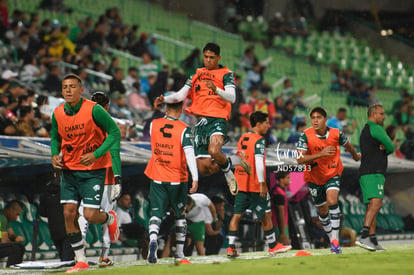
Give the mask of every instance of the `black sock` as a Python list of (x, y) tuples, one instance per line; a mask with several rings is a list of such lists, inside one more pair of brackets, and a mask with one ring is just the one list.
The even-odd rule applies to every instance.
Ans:
[(363, 238), (367, 238), (369, 235), (369, 229), (371, 228), (364, 226), (362, 230), (361, 231), (361, 237)]
[(370, 239), (370, 240), (374, 245), (378, 245), (378, 242), (375, 234), (371, 235), (369, 235)]

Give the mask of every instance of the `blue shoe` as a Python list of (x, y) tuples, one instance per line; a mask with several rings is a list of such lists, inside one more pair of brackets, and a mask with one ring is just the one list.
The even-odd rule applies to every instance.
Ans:
[(151, 241), (149, 245), (149, 251), (147, 259), (148, 263), (154, 264), (157, 263), (157, 250), (158, 246), (157, 245), (157, 241)]
[(334, 254), (342, 254), (341, 248), (338, 240), (334, 239), (333, 239), (330, 244), (331, 244), (331, 252)]

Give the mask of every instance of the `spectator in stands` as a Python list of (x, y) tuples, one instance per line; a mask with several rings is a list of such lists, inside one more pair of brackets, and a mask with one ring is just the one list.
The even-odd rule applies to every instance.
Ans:
[[(222, 195), (219, 194), (212, 197), (211, 200), (215, 207), (217, 215), (217, 220), (212, 222), (211, 224), (205, 223), (206, 234), (205, 237), (205, 254), (210, 255), (219, 254), (220, 249), (223, 244), (225, 235), (224, 229), (225, 231), (225, 226), (224, 222), (225, 216), (225, 205), (226, 201)], [(211, 216), (210, 220), (214, 219)], [(216, 232), (220, 232), (216, 234)]]
[(294, 91), (293, 89), (291, 80), (288, 78), (286, 78), (283, 83), (283, 88), (280, 95), (283, 99), (284, 103), (285, 102), (289, 99), (291, 99), (294, 95)]
[(198, 68), (202, 67), (202, 62), (200, 58), (200, 49), (198, 48), (194, 48), (190, 55), (185, 58), (180, 64), (186, 75), (193, 75), (196, 71)]
[(405, 158), (410, 160), (414, 160), (414, 129), (411, 127), (405, 131), (405, 141), (401, 144), (400, 148), (401, 152), (405, 157)]
[[(285, 103), (284, 108), (282, 114), (281, 122), (278, 126), (280, 130), (281, 127), (282, 129), (286, 128), (287, 129), (291, 129), (293, 125), (294, 126), (295, 108), (295, 104), (293, 99), (288, 99)], [(277, 118), (277, 116), (274, 117)]]
[(108, 41), (108, 46), (115, 49), (122, 50), (123, 48), (123, 36), (122, 31), (120, 26), (113, 26), (110, 30), (109, 34), (106, 37), (106, 41)]
[(0, 102), (0, 134), (3, 135), (9, 135), (11, 136), (16, 135), (17, 131), (15, 124), (17, 123), (18, 119), (18, 117), (16, 116), (4, 106), (1, 106), (1, 104), (5, 104), (2, 102)]
[(306, 38), (309, 34), (306, 18), (301, 15), (300, 13), (296, 13), (292, 19), (290, 20), (289, 27), (288, 31), (293, 35), (295, 36), (302, 37)]
[(408, 104), (411, 109), (412, 107), (412, 100), (411, 96), (407, 91), (403, 91), (400, 99), (396, 100), (393, 104), (391, 112), (394, 116), (398, 111), (399, 113), (401, 108), (404, 104)]
[(0, 210), (0, 228), (1, 232), (0, 249), (0, 258), (8, 257), (6, 265), (8, 267), (22, 262), (25, 250), (25, 249), (22, 243), (25, 237), (16, 235), (13, 230), (10, 223), (18, 218), (21, 214), (23, 210), (23, 206), (22, 203), (16, 200), (12, 200), (6, 204), (4, 210)]
[(290, 245), (288, 224), (288, 199), (286, 187), (289, 186), (291, 180), (289, 172), (278, 171), (275, 175), (276, 181), (271, 183), (270, 186), (269, 193), (271, 197), (272, 207), (272, 222), (275, 229), (276, 238), (284, 245)]
[(105, 31), (106, 31), (103, 23), (96, 22), (92, 31), (89, 31), (85, 38), (85, 44), (89, 46), (92, 52), (94, 52), (98, 51), (102, 48), (106, 47), (107, 44), (105, 38)]
[(131, 46), (129, 50), (130, 50), (133, 55), (140, 57), (142, 57), (144, 53), (148, 52), (146, 41), (148, 37), (148, 35), (144, 32), (145, 33), (141, 33), (141, 34), (138, 41)]
[(301, 134), (306, 128), (306, 122), (303, 122), (301, 121), (296, 123), (296, 128), (295, 126), (296, 131), (290, 134), (287, 140), (286, 139), (286, 143), (291, 144), (296, 144), (299, 140), (299, 138)]
[(393, 143), (383, 128), (383, 124), (385, 119), (385, 113), (381, 105), (371, 105), (368, 109), (368, 120), (361, 132), (360, 139), (360, 148), (362, 155), (360, 170), (360, 183), (364, 201), (367, 206), (363, 227), (361, 231), (361, 237), (356, 244), (365, 249), (372, 251), (385, 249), (378, 243), (376, 236), (376, 221), (377, 215), (382, 206), (384, 194), (385, 173), (387, 168), (387, 155), (393, 153), (395, 148)]
[(296, 97), (294, 98), (295, 102), (295, 106), (300, 109), (305, 110), (308, 108), (307, 104), (306, 104), (304, 96), (305, 94), (305, 89), (300, 89)]
[(9, 12), (7, 4), (7, 0), (1, 0), (0, 3), (0, 37), (3, 41), (4, 37), (4, 35), (6, 31), (9, 27), (10, 26), (9, 17)]
[(142, 56), (142, 60), (143, 64), (139, 66), (139, 76), (141, 80), (142, 81), (148, 78), (151, 73), (157, 73), (161, 70), (160, 69), (159, 63), (155, 62), (150, 54), (151, 53), (145, 52)]
[(359, 80), (350, 92), (348, 97), (347, 100), (347, 104), (351, 106), (355, 105), (358, 106), (369, 106), (369, 92), (365, 83)]
[(153, 35), (151, 35), (147, 40), (147, 48), (148, 52), (154, 60), (162, 60), (162, 55), (159, 50), (156, 44), (157, 40), (157, 38)]
[(40, 196), (39, 215), (48, 219), (48, 225), (50, 233), (51, 238), (55, 246), (61, 261), (69, 261), (74, 260), (75, 255), (70, 243), (68, 236), (66, 234), (66, 230), (64, 224), (63, 207), (60, 203), (60, 176), (55, 174), (55, 177), (45, 185)]
[(46, 67), (42, 64), (38, 65), (37, 63), (37, 59), (32, 55), (31, 54), (27, 54), (24, 59), (23, 66), (20, 72), (20, 80), (27, 83), (32, 83), (36, 82), (41, 79), (44, 75), (46, 71)]
[(16, 125), (17, 131), (17, 135), (21, 136), (34, 137), (36, 136), (34, 129), (37, 127), (37, 120), (35, 117), (34, 112), (32, 106), (21, 106), (19, 109), (19, 119)]
[(109, 112), (112, 116), (116, 118), (123, 119), (131, 120), (132, 118), (132, 114), (130, 110), (128, 110), (128, 107), (125, 94), (120, 93), (119, 91), (116, 91), (112, 93), (110, 97), (111, 99), (109, 108)]
[(10, 111), (15, 115), (17, 115), (17, 111), (20, 106), (19, 103), (19, 97), (27, 93), (27, 91), (21, 82), (17, 80), (14, 80), (10, 82), (10, 83), (7, 90), (4, 93), (3, 97), (3, 101), (6, 105), (6, 109)]
[[(200, 193), (195, 193), (188, 196), (187, 202), (185, 207), (187, 223), (188, 224), (187, 229), (190, 235), (191, 239), (195, 246), (199, 256), (205, 256), (205, 236), (206, 234), (215, 236), (221, 233), (219, 229), (213, 229), (212, 222), (218, 222), (218, 217), (215, 206), (211, 200), (205, 195)], [(191, 256), (192, 254), (193, 247), (191, 244), (185, 251), (185, 256)]]
[(58, 97), (60, 94), (62, 88), (61, 79), (61, 73), (60, 68), (57, 64), (53, 64), (49, 66), (49, 69), (46, 77), (43, 83), (43, 89), (49, 92), (50, 95)]
[(255, 64), (259, 64), (260, 65), (259, 61), (254, 51), (254, 45), (249, 45), (244, 51), (243, 56), (242, 54), (241, 59), (239, 65), (240, 68), (247, 72), (250, 70), (252, 70)]
[(281, 13), (280, 12), (276, 12), (273, 17), (269, 20), (267, 33), (268, 39), (268, 45), (271, 46), (273, 45), (273, 41), (275, 36), (283, 36), (285, 33), (284, 19)]
[(414, 125), (414, 121), (413, 112), (412, 113), (413, 107), (409, 105), (411, 104), (407, 102), (403, 104), (402, 105), (399, 110), (394, 113), (393, 124), (397, 126), (399, 126), (405, 128), (409, 125)]
[(343, 76), (343, 72), (341, 69), (337, 68), (332, 68), (331, 71), (332, 71), (331, 78), (331, 82), (330, 89), (331, 91), (335, 91), (342, 92), (347, 91), (346, 82), (345, 78)]
[(68, 38), (75, 43), (78, 43), (83, 44), (83, 41), (87, 34), (87, 30), (85, 22), (85, 20), (78, 20), (77, 26), (72, 27), (70, 30)]
[(254, 89), (258, 89), (261, 90), (263, 80), (261, 72), (261, 67), (259, 63), (254, 63), (256, 64), (253, 64), (252, 68), (247, 70), (246, 78), (245, 79), (244, 88), (248, 90)]
[(354, 120), (353, 119), (352, 126), (349, 126), (347, 120), (347, 110), (342, 107), (337, 110), (337, 114), (328, 119), (327, 124), (328, 127), (336, 128), (343, 132), (343, 133), (351, 136), (357, 125), (356, 121)]
[(117, 91), (123, 95), (126, 95), (127, 90), (123, 83), (124, 77), (124, 70), (119, 67), (118, 67), (114, 69), (113, 79), (109, 81), (109, 88), (110, 94), (115, 93), (113, 92)]
[(128, 95), (134, 92), (140, 92), (140, 86), (138, 73), (138, 69), (135, 67), (129, 67), (128, 70), (128, 74), (125, 78), (123, 82), (125, 88)]
[(28, 50), (29, 42), (29, 33), (25, 30), (23, 30), (16, 39), (14, 45), (15, 49), (16, 47), (17, 55), (18, 59), (21, 60), (23, 59), (25, 55)]
[[(260, 111), (269, 115), (269, 122), (270, 126), (272, 126), (272, 122), (278, 117), (278, 115), (271, 100), (269, 100), (267, 94), (263, 93), (263, 92), (259, 93), (259, 98), (251, 103), (252, 112)], [(270, 134), (270, 130), (264, 135), (265, 137), (267, 147), (268, 146), (274, 143), (275, 141), (271, 139)]]

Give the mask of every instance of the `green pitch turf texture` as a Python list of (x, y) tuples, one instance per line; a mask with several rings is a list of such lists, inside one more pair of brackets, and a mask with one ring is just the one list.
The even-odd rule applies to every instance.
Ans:
[[(414, 243), (405, 244), (394, 244), (384, 245), (388, 251), (380, 252), (369, 252), (358, 247), (344, 247), (342, 255), (332, 255), (329, 249), (321, 249), (307, 250), (313, 256), (294, 256), (299, 251), (295, 250), (269, 257), (266, 252), (255, 252), (241, 253), (241, 256), (235, 259), (228, 259), (226, 255), (189, 257), (193, 264), (181, 265), (175, 265), (172, 258), (159, 259), (157, 264), (147, 264), (145, 260), (118, 262), (113, 267), (101, 268), (92, 265), (88, 271), (76, 274), (103, 274), (114, 275), (120, 274), (124, 275), (135, 274), (161, 275), (182, 274), (246, 274), (251, 275), (262, 274), (329, 274), (333, 275), (340, 274), (349, 275), (364, 274), (368, 275), (393, 274), (414, 274)], [(29, 271), (4, 269), (0, 270), (0, 274), (6, 274), (6, 271), (21, 274), (42, 274), (47, 273), (62, 274), (67, 268), (56, 270)]]

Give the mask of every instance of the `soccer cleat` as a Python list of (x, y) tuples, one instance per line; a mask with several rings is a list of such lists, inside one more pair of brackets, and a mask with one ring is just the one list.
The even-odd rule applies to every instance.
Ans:
[(330, 244), (331, 246), (331, 252), (334, 254), (342, 254), (342, 252), (339, 241), (335, 239), (333, 239)]
[(377, 252), (380, 252), (385, 251), (387, 250), (378, 243), (379, 244), (375, 245), (375, 248)]
[(270, 255), (276, 255), (274, 254), (284, 253), (291, 249), (293, 247), (289, 245), (285, 246), (278, 242), (275, 247), (271, 248), (270, 249), (270, 246), (268, 250)]
[(356, 244), (362, 248), (363, 248), (370, 251), (376, 251), (375, 245), (371, 242), (369, 238), (361, 238), (355, 242), (357, 243)]
[(175, 258), (175, 263), (178, 264), (192, 264), (191, 261), (190, 261), (186, 258)]
[(100, 257), (98, 263), (99, 267), (103, 267), (112, 266), (114, 265), (114, 262), (108, 257), (109, 258), (104, 258)]
[(227, 250), (227, 256), (230, 257), (236, 257), (240, 256), (239, 253), (238, 253), (236, 248), (232, 249), (234, 248), (228, 247)]
[(238, 185), (235, 177), (232, 171), (230, 170), (224, 173), (224, 174), (230, 193), (234, 196), (236, 196), (237, 195), (239, 190), (238, 189)]
[(77, 272), (84, 271), (88, 270), (89, 266), (89, 264), (87, 263), (81, 262), (77, 262), (72, 268), (68, 269), (65, 273), (73, 273)]
[(108, 229), (111, 242), (119, 240), (118, 239), (120, 234), (118, 225), (117, 221), (117, 217), (115, 212), (114, 211), (110, 211), (109, 213), (108, 211), (108, 215), (112, 215), (114, 219), (113, 223), (109, 225), (108, 223)]
[(238, 151), (237, 155), (240, 157), (240, 164), (239, 164), (248, 175), (252, 174), (251, 173), (251, 167), (250, 165), (246, 160), (245, 152), (243, 151)]
[(151, 241), (149, 245), (149, 250), (147, 259), (148, 263), (154, 264), (157, 263), (157, 247), (158, 249), (157, 241)]

